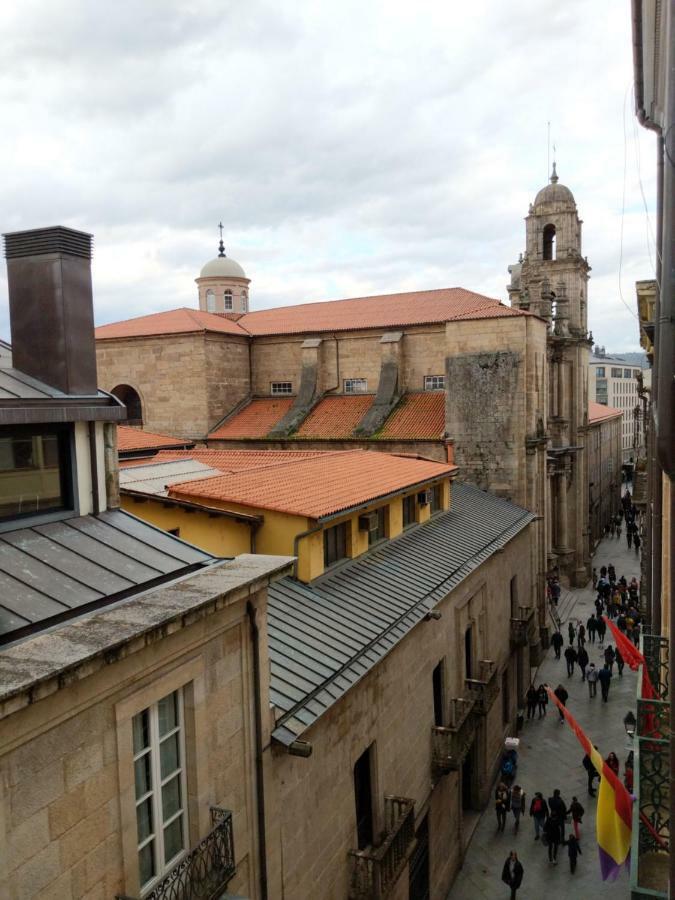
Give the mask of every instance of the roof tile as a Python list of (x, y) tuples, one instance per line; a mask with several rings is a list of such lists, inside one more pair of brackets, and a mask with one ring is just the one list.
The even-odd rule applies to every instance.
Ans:
[(348, 438), (352, 436), (353, 431), (370, 408), (374, 400), (374, 395), (337, 395), (324, 397), (310, 413), (304, 421), (294, 436), (301, 438), (318, 438), (329, 439)]
[(185, 439), (177, 438), (126, 426), (118, 425), (118, 452), (128, 452), (145, 449), (155, 449), (161, 447), (190, 447), (195, 442)]
[(593, 401), (588, 401), (588, 421), (592, 424), (622, 415), (622, 410), (607, 406)]
[(189, 308), (181, 308), (147, 315), (100, 326), (94, 331), (97, 340), (170, 334), (201, 332), (217, 332), (243, 336), (247, 334), (238, 324), (227, 317)]
[(294, 401), (292, 397), (282, 398), (260, 398), (254, 399), (239, 412), (230, 418), (208, 436), (214, 439), (252, 439), (265, 437), (272, 428), (290, 409)]
[(438, 390), (419, 393), (412, 393), (405, 395), (399, 404), (387, 420), (376, 437), (383, 439), (416, 439), (439, 440), (445, 435), (445, 391)]

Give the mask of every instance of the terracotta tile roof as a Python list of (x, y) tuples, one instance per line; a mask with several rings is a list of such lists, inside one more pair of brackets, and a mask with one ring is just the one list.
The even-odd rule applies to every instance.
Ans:
[(374, 400), (374, 395), (337, 395), (324, 397), (310, 413), (293, 437), (334, 439), (351, 437), (353, 431), (371, 406)]
[(243, 336), (247, 333), (235, 322), (226, 317), (188, 308), (180, 308), (134, 318), (101, 326), (95, 329), (95, 336), (98, 340), (118, 338), (201, 332), (217, 332)]
[(433, 461), (364, 450), (324, 452), (316, 457), (205, 479), (171, 487), (170, 496), (186, 499), (197, 498), (283, 512), (318, 519), (328, 516), (441, 476), (453, 475), (458, 467)]
[(368, 328), (391, 328), (456, 320), (526, 316), (531, 314), (502, 304), (497, 300), (460, 288), (442, 289), (308, 303), (250, 312), (233, 320), (230, 314), (218, 314), (185, 308), (167, 311), (100, 326), (96, 330), (96, 339), (106, 339), (192, 332), (214, 331), (243, 336), (310, 333), (325, 331), (345, 331)]
[(259, 468), (300, 459), (309, 459), (331, 451), (311, 450), (236, 450), (195, 449), (176, 451), (161, 451), (153, 458), (153, 462), (160, 463), (189, 458), (224, 472), (233, 472), (242, 471), (253, 468)]
[(401, 293), (303, 304), (251, 312), (244, 316), (238, 323), (252, 335), (282, 334), (389, 327), (441, 322), (457, 319), (511, 316), (523, 315), (523, 312), (503, 305), (497, 300), (460, 288), (449, 288), (436, 290)]
[(387, 420), (376, 437), (384, 439), (422, 439), (437, 440), (443, 437), (445, 433), (445, 391), (440, 390), (406, 394)]
[(117, 430), (118, 442), (118, 452), (130, 452), (138, 450), (177, 447), (190, 447), (195, 442), (185, 439), (177, 438), (126, 426), (119, 425)]
[(588, 420), (591, 424), (599, 422), (606, 419), (614, 418), (623, 414), (621, 410), (611, 407), (589, 400), (588, 405)]
[(261, 438), (265, 437), (275, 424), (287, 413), (295, 400), (291, 396), (282, 398), (262, 398), (254, 399), (244, 408), (208, 436), (212, 438), (233, 439)]

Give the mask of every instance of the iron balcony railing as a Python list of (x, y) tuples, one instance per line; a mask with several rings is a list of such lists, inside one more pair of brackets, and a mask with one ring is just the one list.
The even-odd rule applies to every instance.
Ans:
[(637, 725), (633, 755), (633, 792), (636, 798), (633, 808), (633, 835), (631, 853), (631, 898), (668, 898), (668, 877), (670, 842), (670, 764), (669, 755), (670, 733), (668, 685), (669, 648), (667, 639), (658, 635), (642, 634), (641, 645), (650, 679), (656, 695), (656, 699), (642, 700), (643, 671), (639, 675), (637, 689)]
[(475, 735), (476, 725), (472, 712), (475, 702), (474, 698), (453, 698), (451, 701), (449, 723), (447, 727), (433, 726), (432, 731), (432, 774), (437, 777), (458, 769), (469, 751)]
[(349, 851), (352, 862), (351, 882), (349, 896), (350, 900), (382, 900), (390, 894), (409, 858), (415, 844), (414, 819), (414, 803), (412, 799), (390, 796), (385, 798), (385, 826), (382, 838), (378, 845), (362, 850)]
[(495, 663), (491, 660), (481, 660), (479, 664), (479, 674), (477, 678), (468, 678), (464, 680), (469, 696), (475, 700), (474, 711), (480, 715), (486, 715), (491, 707), (499, 692), (499, 688)]
[[(143, 896), (143, 900), (215, 900), (221, 896), (227, 884), (235, 873), (235, 864), (232, 819), (232, 812), (218, 807), (211, 807), (211, 819), (212, 827), (208, 834), (194, 847), (156, 884), (152, 890)], [(137, 900), (125, 895), (117, 895), (117, 900)]]
[(527, 646), (530, 641), (534, 612), (533, 608), (520, 606), (517, 611), (517, 615), (510, 618), (510, 638), (512, 646), (517, 647)]

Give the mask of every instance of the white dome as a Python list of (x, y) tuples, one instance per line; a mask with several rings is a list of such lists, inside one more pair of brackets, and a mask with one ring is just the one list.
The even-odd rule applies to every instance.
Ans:
[(225, 256), (218, 256), (205, 264), (201, 270), (200, 277), (231, 277), (246, 278), (245, 270), (234, 260)]

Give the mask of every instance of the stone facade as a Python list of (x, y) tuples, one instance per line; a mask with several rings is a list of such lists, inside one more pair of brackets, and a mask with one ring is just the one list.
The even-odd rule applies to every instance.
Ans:
[(586, 430), (585, 443), (588, 459), (590, 544), (592, 550), (603, 537), (607, 525), (621, 508), (621, 446), (622, 416), (618, 412), (598, 420), (590, 420)]

